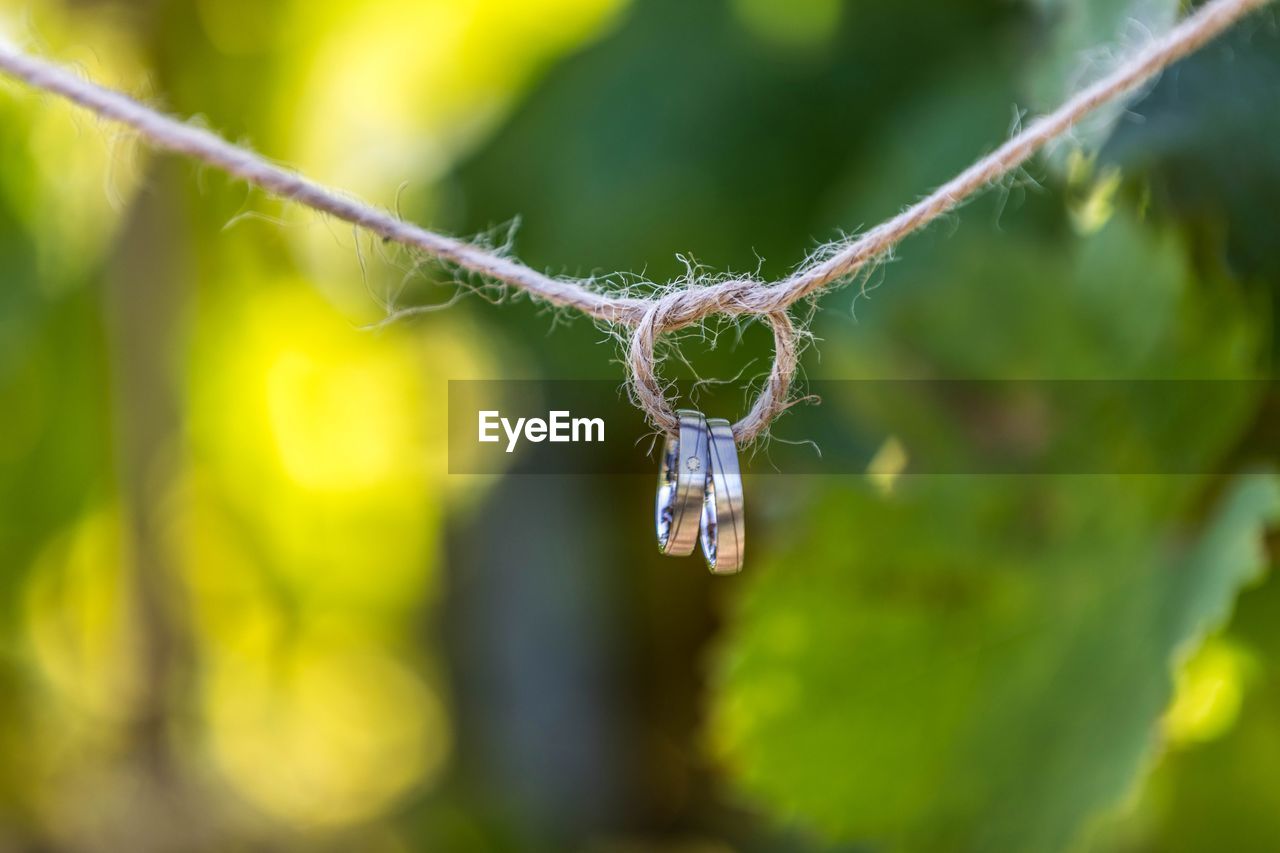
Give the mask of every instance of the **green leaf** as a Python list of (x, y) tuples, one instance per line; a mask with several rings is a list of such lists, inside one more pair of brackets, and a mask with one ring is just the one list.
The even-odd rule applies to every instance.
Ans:
[(891, 497), (838, 485), (829, 486), (791, 533), (796, 548), (748, 574), (718, 663), (719, 688), (711, 722), (712, 739), (750, 798), (828, 837), (859, 840), (886, 849), (1050, 851), (1067, 847), (1088, 817), (1113, 805), (1129, 791), (1148, 762), (1162, 710), (1170, 697), (1172, 664), (1228, 615), (1235, 595), (1261, 568), (1260, 534), (1280, 508), (1276, 480), (1262, 475), (1241, 478), (1193, 536), (1161, 519), (1187, 510), (1195, 489), (1170, 477), (1157, 484), (1126, 478), (915, 480)]
[[(1227, 613), (1236, 593), (1261, 563), (1255, 551), (1262, 523), (1275, 514), (1276, 486), (1269, 478), (1245, 479), (1221, 501), (1207, 500), (1208, 477), (991, 478), (902, 478), (889, 496), (835, 480), (772, 533), (787, 548), (749, 571), (721, 650), (711, 737), (742, 791), (759, 807), (836, 839), (854, 839), (885, 850), (1053, 850), (1067, 848), (1091, 818), (1122, 800), (1143, 774), (1170, 690), (1172, 663)], [(832, 311), (819, 318), (826, 371), (869, 376), (1165, 378), (1248, 377), (1261, 346), (1249, 302), (1191, 272), (1179, 242), (1121, 210), (1087, 239), (1070, 234), (1054, 215), (1055, 200), (1030, 198), (1004, 231), (995, 234), (975, 204), (954, 231), (919, 237), (861, 311), (856, 334)], [(1256, 412), (1248, 388), (1238, 396), (1213, 407), (1163, 396), (1132, 400), (1137, 421), (1063, 408), (1048, 419), (1066, 454), (1085, 454), (1093, 471), (1156, 439), (1136, 426), (1162, 424), (1160, 441), (1209, 466), (1231, 448)], [(908, 455), (947, 446), (966, 453), (966, 407), (923, 386), (919, 399), (860, 400), (848, 416), (900, 439)]]

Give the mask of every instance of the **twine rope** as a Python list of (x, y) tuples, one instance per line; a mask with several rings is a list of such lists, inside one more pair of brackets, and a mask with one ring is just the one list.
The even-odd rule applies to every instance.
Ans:
[(749, 278), (674, 286), (649, 299), (600, 290), (594, 280), (552, 277), (490, 249), (420, 227), (281, 166), (214, 133), (162, 113), (121, 92), (94, 83), (64, 66), (0, 45), (0, 71), (39, 90), (65, 98), (104, 119), (128, 126), (153, 147), (191, 157), (279, 197), (347, 222), (461, 270), (522, 291), (555, 306), (573, 309), (605, 323), (631, 329), (628, 350), (629, 383), (634, 400), (658, 429), (672, 433), (678, 424), (657, 369), (656, 344), (663, 336), (716, 315), (761, 317), (774, 331), (774, 357), (770, 375), (748, 413), (732, 427), (740, 445), (754, 441), (788, 407), (791, 384), (798, 366), (797, 332), (787, 310), (797, 302), (850, 279), (889, 254), (897, 244), (1009, 174), (1096, 109), (1133, 91), (1272, 0), (1210, 0), (1110, 73), (1077, 93), (1055, 110), (1036, 119), (996, 149), (905, 210), (775, 283)]

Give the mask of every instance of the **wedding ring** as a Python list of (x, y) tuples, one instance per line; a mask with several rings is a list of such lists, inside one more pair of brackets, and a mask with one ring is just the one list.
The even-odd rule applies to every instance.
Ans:
[(655, 510), (656, 529), (659, 547), (663, 555), (686, 556), (693, 552), (697, 544), (701, 511), (707, 480), (708, 439), (706, 422), (700, 413), (687, 409), (678, 411), (678, 435), (667, 438), (660, 471)]
[(742, 570), (745, 540), (744, 495), (736, 446), (730, 421), (722, 419), (706, 419), (709, 436), (709, 460), (710, 464), (701, 513), (701, 544), (709, 569), (715, 574), (731, 574)]

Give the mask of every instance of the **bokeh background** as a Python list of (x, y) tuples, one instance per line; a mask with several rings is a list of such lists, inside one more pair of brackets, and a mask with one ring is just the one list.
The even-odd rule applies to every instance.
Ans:
[[(1065, 425), (929, 393), (846, 413), (885, 442), (867, 476), (763, 476), (750, 483), (751, 543), (744, 575), (715, 580), (696, 562), (659, 559), (650, 540), (651, 481), (638, 477), (448, 477), (444, 393), (448, 379), (624, 378), (615, 343), (598, 327), (509, 295), (459, 288), (446, 271), (189, 164), (146, 152), (127, 133), (0, 81), (0, 851), (335, 850), (387, 851), (1274, 850), (1280, 835), (1280, 588), (1273, 577), (1278, 487), (1256, 450), (1280, 425), (1265, 395), (1153, 413), (1210, 475), (931, 477), (906, 475), (914, 449), (1071, 429), (1070, 451), (1100, 460), (1135, 436), (1125, 416)], [(573, 275), (620, 269), (658, 282), (706, 268), (783, 275), (823, 242), (889, 215), (1165, 27), (1182, 11), (1177, 0), (812, 0), (4, 0), (0, 37), (56, 58), (424, 224), (512, 246), (531, 265)], [(1241, 379), (1274, 374), (1280, 266), (1280, 21), (1265, 11), (901, 251), (864, 283), (824, 297), (804, 366), (808, 378)], [(766, 366), (768, 333), (753, 325), (685, 340), (671, 375), (727, 378), (730, 407)], [(449, 308), (378, 325), (391, 311), (449, 303)], [(782, 420), (778, 441), (818, 441)]]

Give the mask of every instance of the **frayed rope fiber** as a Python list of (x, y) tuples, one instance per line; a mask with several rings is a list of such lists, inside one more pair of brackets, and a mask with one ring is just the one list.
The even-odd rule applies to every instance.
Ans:
[(460, 269), (525, 292), (552, 305), (575, 309), (600, 321), (632, 329), (628, 354), (632, 396), (657, 428), (672, 433), (678, 424), (656, 369), (655, 345), (664, 334), (701, 322), (712, 315), (760, 317), (770, 325), (776, 342), (771, 374), (747, 415), (733, 426), (736, 441), (745, 445), (761, 435), (790, 404), (790, 389), (798, 363), (797, 331), (787, 311), (794, 303), (851, 278), (891, 252), (896, 245), (1013, 171), (1096, 109), (1131, 92), (1272, 0), (1211, 0), (1108, 75), (1073, 96), (1056, 110), (1033, 121), (1001, 146), (898, 215), (851, 239), (784, 279), (771, 283), (746, 277), (670, 288), (651, 299), (602, 292), (589, 281), (551, 277), (484, 247), (419, 227), (282, 167), (211, 132), (163, 114), (118, 91), (102, 87), (55, 63), (0, 45), (0, 71), (39, 90), (61, 96), (106, 119), (129, 126), (154, 147), (182, 154), (235, 176), (270, 193), (350, 223)]

